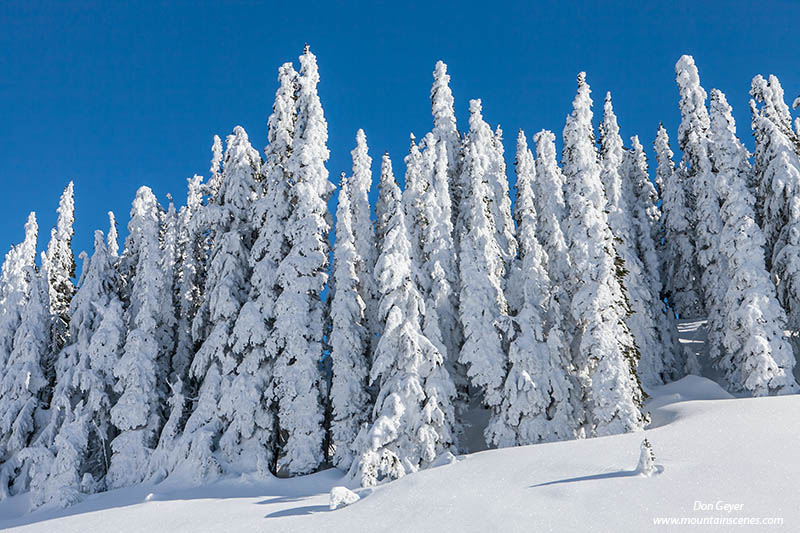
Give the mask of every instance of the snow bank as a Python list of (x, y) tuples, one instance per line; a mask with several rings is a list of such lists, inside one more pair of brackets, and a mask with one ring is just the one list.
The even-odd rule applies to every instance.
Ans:
[[(297, 478), (260, 481), (230, 479), (197, 489), (142, 486), (104, 493), (65, 510), (44, 510), (18, 517), (23, 508), (19, 497), (0, 503), (0, 531), (24, 532), (185, 531), (355, 532), (362, 531), (481, 531), (584, 530), (599, 526), (608, 531), (639, 531), (652, 529), (655, 518), (686, 517), (782, 518), (786, 530), (797, 529), (800, 519), (796, 493), (800, 470), (795, 447), (800, 429), (800, 396), (733, 399), (712, 382), (692, 375), (678, 382), (650, 390), (653, 420), (668, 421), (643, 432), (608, 437), (488, 451), (468, 455), (455, 463), (417, 473), (363, 493), (356, 503), (330, 513), (330, 489), (347, 483), (338, 469)], [(644, 437), (652, 444), (656, 463), (665, 469), (654, 477), (642, 477), (636, 469)]]

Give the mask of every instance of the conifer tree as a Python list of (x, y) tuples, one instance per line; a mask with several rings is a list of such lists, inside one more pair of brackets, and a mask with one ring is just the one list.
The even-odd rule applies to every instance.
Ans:
[(782, 131), (789, 136), (793, 137), (791, 112), (784, 99), (785, 94), (779, 79), (774, 75), (769, 75), (766, 80), (760, 75), (756, 75), (752, 81), (750, 94), (756, 101), (762, 104), (762, 115), (771, 121)]
[(721, 229), (720, 204), (713, 182), (714, 178), (708, 152), (708, 140), (709, 118), (705, 103), (707, 93), (700, 85), (697, 69), (692, 57), (683, 55), (676, 65), (676, 77), (681, 96), (680, 105), (682, 119), (678, 134), (678, 141), (683, 154), (683, 167), (686, 173), (685, 179), (691, 188), (694, 202), (690, 207), (694, 212), (695, 236), (695, 253), (701, 274), (700, 281), (703, 298), (703, 308), (707, 314), (709, 322), (709, 350), (712, 355), (719, 349), (720, 328), (718, 315), (725, 289), (725, 278), (721, 274), (725, 270), (724, 259), (716, 249)]
[[(436, 143), (443, 143), (446, 153), (447, 181), (450, 185), (448, 202), (440, 201), (442, 206), (450, 206), (451, 225), (455, 228), (458, 221), (458, 210), (463, 194), (464, 184), (460, 183), (462, 156), (461, 148), (462, 140), (457, 128), (457, 123), (454, 110), (454, 100), (452, 92), (449, 86), (450, 77), (447, 73), (447, 65), (441, 61), (437, 61), (433, 74), (434, 80), (431, 90), (432, 113), (434, 118), (434, 127), (432, 133)], [(443, 207), (443, 216), (447, 216), (447, 209)], [(458, 238), (458, 232), (454, 232), (454, 239)]]
[(164, 347), (162, 309), (161, 303), (166, 283), (161, 263), (161, 252), (159, 244), (161, 208), (149, 187), (140, 187), (133, 203), (124, 254), (122, 260), (128, 273), (129, 300), (126, 313), (127, 332), (121, 358), (116, 362), (113, 372), (116, 379), (114, 390), (119, 396), (111, 411), (111, 421), (119, 432), (111, 443), (112, 453), (107, 479), (110, 489), (141, 482), (146, 474), (150, 454), (155, 447), (162, 424), (162, 409), (166, 394), (166, 380), (169, 362)]
[[(504, 152), (502, 131), (499, 124), (491, 138), (491, 149), (488, 153), (490, 160), (487, 170), (487, 179), (491, 195), (490, 207), (494, 221), (496, 238), (505, 262), (506, 276), (509, 271), (511, 263), (517, 254), (517, 244), (514, 234), (514, 224), (511, 209), (511, 204)], [(488, 129), (488, 124), (483, 122), (481, 117), (481, 124)]]
[(38, 475), (31, 478), (34, 505), (49, 503), (64, 507), (80, 501), (83, 495), (103, 488), (111, 454), (110, 442), (116, 434), (111, 424), (110, 409), (116, 399), (114, 391), (114, 368), (119, 358), (125, 337), (124, 311), (119, 295), (121, 283), (114, 264), (115, 258), (107, 247), (103, 233), (95, 231), (94, 252), (90, 259), (85, 259), (80, 285), (70, 306), (70, 342), (60, 353), (56, 365), (56, 384), (47, 427), (39, 434), (36, 443), (40, 453), (36, 454)]
[(623, 283), (628, 297), (632, 313), (625, 319), (641, 355), (637, 368), (638, 377), (647, 385), (656, 385), (664, 383), (664, 371), (663, 366), (665, 351), (658, 334), (655, 313), (659, 312), (658, 294), (653, 294), (654, 283), (649, 278), (646, 266), (638, 253), (639, 231), (646, 228), (646, 238), (651, 239), (649, 223), (645, 228), (637, 228), (635, 220), (637, 211), (646, 209), (646, 205), (638, 205), (634, 196), (634, 177), (627, 174), (633, 169), (626, 168), (626, 158), (616, 116), (613, 110), (611, 94), (607, 92), (604, 105), (604, 117), (601, 126), (600, 152), (601, 176), (607, 200), (608, 224), (615, 240), (614, 248), (623, 262), (626, 273)]
[(402, 193), (402, 203), (405, 219), (409, 221), (408, 230), (411, 248), (410, 257), (413, 266), (412, 271), (415, 277), (415, 281), (420, 287), (424, 294), (429, 288), (429, 281), (423, 273), (422, 264), (424, 260), (422, 248), (422, 228), (427, 222), (423, 217), (423, 195), (428, 185), (424, 172), (422, 155), (413, 132), (410, 136), (410, 145), (409, 152), (404, 159), (406, 168), (404, 189)]
[(630, 185), (622, 176), (624, 153), (624, 149), (617, 118), (614, 112), (610, 92), (606, 92), (603, 119), (600, 125), (600, 146), (599, 155), (601, 167), (601, 177), (608, 204), (608, 223), (614, 235), (622, 246), (623, 259), (628, 260), (624, 255), (633, 240), (630, 201)]
[(269, 470), (274, 470), (276, 457), (275, 399), (272, 377), (277, 354), (277, 347), (272, 336), (275, 319), (275, 302), (277, 298), (277, 269), (288, 253), (289, 244), (286, 228), (291, 209), (289, 198), (292, 179), (288, 168), (297, 116), (296, 105), (296, 94), (298, 86), (298, 75), (291, 63), (285, 63), (278, 70), (278, 85), (272, 111), (268, 121), (268, 144), (265, 150), (265, 160), (261, 170), (264, 193), (253, 205), (252, 218), (256, 221), (257, 235), (250, 254), (250, 263), (253, 267), (249, 296), (240, 313), (233, 331), (234, 350), (243, 354), (238, 370), (236, 387), (241, 389), (239, 409), (242, 413), (241, 418), (247, 422), (243, 438), (256, 455), (261, 474), (266, 475)]
[[(384, 153), (382, 157), (379, 184), (379, 193), (376, 205), (376, 242), (378, 249), (381, 249), (384, 238), (387, 231), (390, 215), (391, 217), (390, 209), (394, 202), (401, 202), (401, 198), (399, 188), (392, 187), (391, 184), (396, 183), (392, 167), (392, 163), (388, 153)], [(393, 196), (397, 193), (397, 197)]]
[(436, 346), (445, 358), (448, 369), (459, 388), (466, 387), (466, 378), (457, 362), (459, 349), (462, 339), (458, 315), (458, 269), (449, 207), (450, 198), (447, 171), (447, 153), (443, 142), (437, 142), (432, 134), (427, 134), (424, 140), (425, 149), (422, 155), (424, 189), (421, 193), (420, 231), (421, 277), (427, 280), (423, 294), (428, 312), (425, 318), (425, 333), (434, 342), (435, 336), (440, 338), (441, 346)]
[[(631, 193), (631, 217), (634, 241), (633, 250), (642, 267), (642, 272), (640, 292), (644, 299), (642, 303), (647, 310), (652, 321), (650, 325), (655, 343), (649, 356), (643, 359), (649, 364), (649, 368), (657, 379), (653, 383), (661, 383), (682, 377), (685, 364), (683, 352), (678, 344), (674, 315), (668, 313), (660, 297), (663, 287), (661, 262), (656, 247), (656, 239), (660, 239), (660, 223), (661, 215), (657, 206), (658, 195), (649, 175), (646, 155), (637, 135), (631, 138), (632, 149), (625, 154), (625, 178), (630, 181)], [(643, 363), (640, 359), (638, 376), (643, 379)]]
[(193, 331), (196, 339), (204, 339), (191, 364), (190, 376), (199, 381), (198, 397), (193, 410), (187, 421), (177, 452), (188, 458), (184, 465), (197, 480), (208, 479), (222, 472), (240, 471), (245, 463), (261, 472), (268, 470), (267, 450), (262, 446), (255, 456), (243, 452), (244, 442), (253, 430), (249, 407), (254, 400), (243, 388), (235, 370), (242, 361), (242, 353), (235, 349), (232, 332), (241, 308), (248, 295), (250, 273), (249, 255), (255, 234), (249, 214), (257, 195), (255, 175), (261, 165), (260, 157), (250, 144), (247, 132), (238, 125), (227, 139), (221, 180), (216, 200), (207, 207), (203, 215), (213, 234), (204, 289), (204, 299), (194, 320)]
[(664, 233), (664, 252), (665, 258), (663, 262), (664, 292), (671, 310), (681, 318), (702, 316), (702, 300), (700, 286), (700, 273), (694, 254), (689, 195), (686, 185), (684, 168), (675, 169), (673, 161), (673, 153), (669, 145), (668, 134), (661, 123), (654, 144), (657, 163), (656, 180), (663, 183), (662, 206)]
[(190, 364), (198, 346), (192, 336), (192, 323), (202, 299), (203, 271), (203, 262), (205, 251), (204, 233), (198, 221), (203, 205), (203, 177), (197, 175), (187, 180), (187, 205), (181, 208), (178, 218), (178, 242), (179, 270), (177, 278), (177, 300), (176, 349), (172, 359), (173, 381), (186, 381)]
[[(272, 113), (268, 121), (268, 137), (269, 143), (265, 148), (265, 159), (261, 171), (263, 177), (264, 193), (253, 206), (253, 217), (258, 228), (258, 234), (251, 250), (251, 262), (254, 266), (250, 303), (245, 306), (249, 309), (253, 302), (258, 302), (258, 313), (269, 318), (275, 297), (275, 271), (279, 263), (286, 255), (288, 248), (285, 226), (290, 214), (289, 191), (292, 181), (288, 168), (288, 162), (291, 154), (297, 116), (296, 105), (296, 93), (298, 85), (298, 75), (291, 63), (285, 63), (279, 69), (278, 78), (279, 86), (276, 92)], [(261, 337), (259, 344), (263, 346), (268, 335), (266, 323), (254, 326), (260, 331), (256, 336)]]
[(316, 58), (307, 47), (300, 58), (301, 66), (297, 99), (297, 121), (288, 168), (293, 180), (290, 197), (293, 208), (286, 226), (286, 233), (289, 246), (288, 254), (278, 267), (277, 282), (279, 293), (276, 301), (274, 337), (278, 351), (275, 370), (275, 381), (280, 437), (280, 446), (276, 469), (279, 475), (307, 474), (317, 468), (323, 459), (323, 412), (320, 395), (320, 374), (318, 366), (323, 352), (324, 306), (320, 296), (327, 282), (328, 255), (328, 233), (331, 222), (327, 207), (327, 201), (333, 189), (325, 164), (329, 157), (327, 146), (327, 126), (317, 91), (319, 76)]
[(445, 367), (442, 355), (422, 331), (422, 320), (425, 313), (425, 304), (413, 281), (408, 233), (396, 183), (381, 181), (381, 192), (385, 201), (385, 232), (380, 255), (376, 265), (376, 279), (381, 297), (379, 311), (385, 328), (376, 347), (370, 380), (378, 386), (378, 394), (373, 413), (372, 425), (363, 428), (356, 440), (357, 458), (350, 471), (352, 476), (359, 478), (363, 486), (371, 486), (385, 478), (395, 479), (428, 466), (452, 445), (452, 426), (454, 417), (452, 403), (455, 389)]
[(332, 367), (331, 404), (332, 409), (331, 438), (334, 449), (333, 464), (347, 471), (353, 461), (353, 451), (351, 447), (361, 426), (368, 418), (369, 397), (366, 390), (367, 384), (369, 353), (369, 331), (365, 314), (366, 306), (358, 290), (361, 282), (356, 268), (360, 258), (356, 249), (353, 228), (350, 182), (343, 176), (339, 194), (336, 224), (336, 238), (334, 248), (333, 281), (335, 285), (331, 306), (332, 329), (330, 339)]
[(43, 267), (38, 273), (33, 265), (27, 265), (25, 274), (30, 287), (29, 296), (25, 300), (20, 312), (20, 323), (14, 334), (13, 345), (0, 380), (0, 400), (2, 404), (2, 414), (0, 418), (0, 499), (27, 491), (30, 483), (31, 467), (35, 467), (35, 461), (26, 460), (25, 453), (37, 428), (42, 403), (48, 384), (44, 366), (50, 353), (51, 322), (47, 262), (43, 254)]
[(161, 221), (160, 244), (161, 248), (160, 259), (164, 282), (163, 292), (161, 302), (161, 312), (162, 322), (160, 335), (163, 339), (163, 346), (168, 363), (168, 368), (172, 370), (172, 363), (177, 345), (177, 324), (179, 316), (179, 281), (182, 265), (179, 246), (179, 223), (178, 214), (171, 195), (167, 194), (168, 207), (161, 215)]
[(198, 268), (202, 263), (203, 239), (190, 227), (202, 204), (202, 177), (195, 176), (188, 180), (187, 205), (176, 211), (170, 194), (168, 210), (162, 215), (161, 245), (162, 249), (161, 262), (166, 285), (162, 302), (163, 334), (166, 341), (166, 350), (169, 362), (168, 395), (164, 409), (166, 418), (155, 448), (149, 459), (150, 476), (152, 480), (160, 480), (169, 472), (168, 459), (176, 444), (178, 434), (187, 418), (187, 393), (196, 394), (194, 387), (187, 389), (188, 369), (198, 345), (192, 341), (191, 324), (199, 304), (200, 294)]
[(736, 136), (734, 119), (724, 94), (712, 89), (710, 103), (711, 126), (710, 131), (711, 155), (716, 175), (717, 192), (724, 202), (721, 214), (724, 222), (719, 249), (726, 255), (730, 282), (725, 298), (725, 305), (721, 312), (724, 329), (723, 346), (726, 352), (715, 362), (721, 369), (729, 386), (735, 390), (746, 390), (754, 395), (795, 393), (800, 389), (792, 373), (796, 361), (791, 346), (785, 335), (785, 316), (776, 298), (775, 290), (765, 266), (763, 233), (756, 223), (753, 208), (754, 200), (747, 186), (750, 170), (747, 151)]
[(768, 84), (760, 75), (753, 79), (750, 94), (754, 97), (751, 101), (752, 127), (755, 138), (754, 166), (757, 198), (756, 205), (757, 220), (761, 223), (765, 239), (766, 265), (774, 279), (779, 280), (777, 297), (787, 314), (788, 329), (794, 332), (800, 331), (800, 262), (798, 255), (800, 248), (800, 217), (795, 200), (800, 194), (800, 156), (796, 150), (800, 140), (791, 131), (787, 108), (783, 100), (783, 91), (777, 79), (772, 75)]
[(21, 320), (21, 312), (29, 295), (31, 280), (29, 276), (30, 270), (35, 264), (38, 227), (35, 213), (31, 212), (24, 227), (25, 235), (23, 242), (11, 248), (5, 257), (0, 274), (0, 368), (4, 370), (13, 346), (14, 335)]
[(69, 305), (75, 290), (72, 280), (75, 276), (76, 267), (71, 245), (73, 235), (74, 213), (74, 193), (73, 182), (69, 182), (60, 199), (56, 226), (51, 231), (51, 237), (47, 250), (47, 259), (48, 263), (50, 312), (55, 318), (52, 325), (50, 353), (43, 358), (43, 367), (48, 384), (43, 391), (43, 400), (48, 406), (54, 385), (55, 375), (54, 367), (56, 355), (68, 341), (69, 331)]
[[(427, 149), (432, 150), (435, 144), (439, 153), (434, 159), (432, 151), (427, 159), (434, 163), (426, 169), (435, 193), (438, 208), (441, 212), (441, 221), (435, 222), (443, 226), (437, 229), (442, 243), (436, 253), (449, 286), (439, 282), (432, 282), (432, 289), (436, 291), (436, 307), (447, 353), (445, 355), (448, 366), (459, 393), (455, 405), (460, 413), (466, 406), (468, 381), (465, 367), (458, 361), (460, 348), (463, 341), (463, 333), (458, 316), (459, 294), (460, 294), (457, 256), (460, 236), (463, 232), (458, 226), (460, 218), (459, 209), (467, 186), (461, 182), (463, 160), (462, 137), (458, 130), (454, 109), (454, 98), (449, 85), (450, 79), (445, 62), (437, 61), (433, 74), (434, 80), (431, 90), (432, 113), (434, 118), (434, 126), (431, 139), (425, 142)], [(448, 288), (453, 292), (449, 304), (443, 297)], [(459, 423), (457, 431), (462, 430)]]
[(377, 315), (377, 298), (375, 284), (372, 276), (376, 260), (376, 248), (374, 228), (370, 212), (369, 194), (372, 186), (372, 159), (369, 155), (364, 130), (358, 129), (356, 137), (356, 146), (351, 153), (353, 164), (353, 174), (349, 183), (352, 209), (352, 229), (354, 237), (354, 243), (358, 260), (356, 271), (360, 283), (359, 292), (366, 306), (367, 324), (371, 333), (369, 340), (377, 333), (377, 326), (372, 319)]
[(578, 75), (578, 92), (564, 130), (563, 166), (566, 185), (566, 200), (570, 208), (566, 226), (573, 277), (569, 285), (572, 289), (570, 311), (577, 329), (573, 344), (575, 351), (574, 358), (583, 387), (590, 435), (601, 436), (643, 429), (647, 419), (641, 410), (643, 395), (635, 370), (639, 355), (625, 320), (629, 312), (623, 281), (625, 270), (616, 252), (605, 212), (606, 199), (600, 178), (600, 167), (594, 145), (590, 91), (583, 72)]
[[(532, 185), (534, 201), (538, 222), (536, 227), (537, 237), (547, 256), (546, 266), (552, 286), (552, 311), (556, 317), (565, 317), (569, 304), (569, 298), (566, 291), (571, 269), (564, 232), (566, 222), (567, 210), (564, 198), (564, 177), (556, 161), (555, 136), (551, 131), (543, 130), (534, 136), (537, 151), (534, 181)], [(566, 326), (567, 320), (560, 320)]]
[[(454, 321), (457, 319), (449, 300), (453, 290), (441, 263), (444, 258), (442, 250), (448, 246), (443, 240), (447, 229), (441, 225), (443, 217), (433, 185), (432, 180), (436, 157), (436, 148), (434, 135), (429, 133), (423, 141), (424, 154), (417, 145), (412, 134), (410, 151), (405, 160), (406, 165), (405, 188), (402, 194), (405, 221), (407, 219), (411, 250), (411, 269), (418, 289), (426, 304), (426, 313), (423, 319), (423, 331), (443, 356), (450, 367), (452, 359), (448, 355), (448, 348), (453, 349)], [(451, 277), (454, 273), (455, 264), (450, 264)], [(443, 317), (439, 315), (440, 308), (447, 314)], [(437, 305), (432, 301), (436, 291)], [(447, 322), (443, 324), (441, 317)]]
[[(550, 300), (548, 304), (548, 313), (552, 330), (564, 336), (560, 338), (557, 334), (548, 334), (548, 340), (552, 351), (570, 350), (569, 345), (575, 336), (576, 326), (569, 311), (572, 275), (567, 243), (565, 234), (567, 218), (567, 208), (564, 195), (565, 187), (564, 175), (556, 160), (555, 136), (551, 131), (543, 130), (534, 136), (536, 147), (535, 178), (532, 185), (534, 201), (537, 217), (536, 236), (544, 250), (547, 258), (546, 267), (551, 284)], [(578, 436), (583, 436), (583, 424), (585, 416), (581, 389), (572, 355), (568, 354), (566, 367), (569, 373), (574, 393), (571, 398), (573, 411), (578, 427)]]
[(109, 228), (107, 238), (107, 244), (106, 242), (108, 253), (113, 257), (118, 257), (119, 252), (118, 239), (118, 232), (117, 225), (114, 213), (111, 211), (108, 212), (109, 222)]
[(509, 372), (505, 379), (500, 415), (493, 420), (487, 431), (487, 441), (498, 447), (533, 444), (539, 442), (575, 438), (578, 425), (573, 412), (571, 398), (575, 394), (568, 372), (571, 360), (558, 322), (547, 316), (551, 297), (551, 285), (545, 266), (548, 258), (536, 237), (537, 216), (532, 186), (535, 175), (534, 158), (528, 147), (524, 133), (520, 130), (517, 142), (517, 196), (515, 210), (520, 251), (508, 289), (522, 293), (520, 308), (514, 319), (514, 334), (509, 347)]
[[(392, 162), (387, 152), (382, 155), (381, 170), (378, 187), (378, 198), (376, 204), (376, 226), (375, 224), (377, 250), (381, 251), (388, 230), (393, 208), (396, 203), (402, 206), (404, 197), (396, 185), (396, 180), (393, 173)], [(368, 391), (370, 395), (370, 404), (374, 405), (375, 398), (377, 393), (373, 384), (368, 383)], [(386, 321), (378, 314), (377, 323), (381, 333)], [(411, 235), (409, 232), (409, 245), (412, 246), (411, 241)]]
[(647, 438), (642, 441), (640, 449), (640, 456), (636, 470), (637, 474), (647, 477), (651, 477), (660, 472), (660, 467), (655, 464), (655, 456), (651, 445)]
[(74, 232), (73, 228), (74, 218), (74, 194), (73, 182), (69, 182), (63, 193), (59, 204), (57, 225), (51, 230), (51, 239), (48, 245), (47, 254), (51, 313), (57, 318), (54, 322), (54, 351), (62, 348), (66, 342), (69, 322), (69, 305), (75, 290), (72, 280), (75, 276), (76, 267), (71, 246), (71, 242)]
[[(462, 337), (458, 313), (457, 293), (458, 273), (449, 207), (450, 196), (447, 181), (447, 155), (444, 143), (437, 140), (433, 133), (428, 133), (418, 148), (412, 136), (410, 152), (406, 159), (406, 186), (402, 196), (411, 244), (412, 271), (419, 291), (426, 305), (426, 312), (423, 318), (423, 332), (445, 359), (445, 365), (457, 387), (458, 395), (454, 403), (460, 417), (468, 403), (467, 390), (469, 381), (466, 375), (466, 369), (458, 361)], [(459, 422), (454, 428), (459, 434), (463, 427)]]
[(214, 134), (212, 146), (212, 157), (210, 169), (210, 178), (208, 182), (208, 188), (211, 201), (216, 200), (223, 178), (221, 170), (223, 161), (223, 150), (221, 138), (217, 135)]
[[(533, 186), (535, 205), (541, 224), (537, 226), (537, 238), (543, 243), (554, 243), (550, 246), (544, 246), (548, 256), (559, 255), (566, 255), (563, 251), (558, 253), (554, 252), (567, 248), (558, 244), (564, 238), (562, 229), (567, 217), (567, 211), (564, 195), (565, 182), (563, 174), (556, 160), (555, 136), (550, 130), (542, 130), (533, 137), (536, 144), (535, 179)], [(564, 268), (564, 272), (555, 272), (560, 279), (569, 268)]]
[[(800, 117), (796, 117), (794, 122), (796, 135), (800, 138)], [(792, 105), (792, 109), (796, 109), (800, 108), (800, 95), (794, 101)], [(797, 150), (800, 155), (800, 146)]]
[(632, 136), (631, 141), (631, 149), (625, 153), (624, 171), (625, 177), (630, 181), (631, 195), (631, 216), (635, 245), (636, 254), (643, 266), (645, 274), (650, 280), (656, 308), (661, 308), (658, 299), (661, 290), (661, 263), (655, 245), (661, 234), (660, 227), (661, 212), (657, 204), (659, 198), (656, 187), (650, 179), (647, 158), (638, 136)]
[(174, 454), (179, 438), (189, 414), (189, 398), (197, 395), (197, 381), (189, 378), (189, 368), (200, 344), (193, 339), (192, 324), (202, 300), (202, 289), (204, 282), (204, 260), (208, 250), (206, 234), (201, 222), (203, 213), (203, 192), (206, 188), (202, 177), (196, 175), (188, 180), (187, 204), (180, 209), (176, 223), (176, 247), (177, 261), (175, 275), (175, 350), (171, 358), (169, 385), (170, 392), (166, 409), (168, 416), (160, 435), (156, 449), (150, 459), (150, 478), (155, 481), (162, 479), (174, 468)]
[(459, 213), (460, 243), (460, 317), (464, 335), (459, 361), (468, 367), (467, 373), (473, 386), (482, 393), (482, 401), (488, 407), (496, 409), (502, 401), (502, 388), (507, 369), (507, 358), (504, 348), (507, 329), (508, 306), (501, 286), (506, 271), (503, 252), (497, 240), (494, 212), (491, 207), (494, 196), (489, 175), (494, 169), (494, 135), (482, 119), (480, 101), (473, 99), (470, 103), (470, 131), (465, 142), (463, 171), (461, 181), (466, 187)]

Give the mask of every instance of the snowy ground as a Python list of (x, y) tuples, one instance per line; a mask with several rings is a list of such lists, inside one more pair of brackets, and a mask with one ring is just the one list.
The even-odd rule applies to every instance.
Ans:
[[(730, 520), (782, 519), (782, 526), (755, 525), (737, 527), (731, 523), (701, 528), (722, 531), (741, 529), (751, 531), (800, 530), (798, 435), (800, 431), (800, 396), (734, 399), (711, 380), (692, 376), (650, 391), (651, 426), (643, 433), (481, 452), (461, 457), (458, 462), (415, 474), (371, 491), (360, 489), (361, 501), (331, 512), (328, 508), (328, 494), (333, 486), (347, 484), (339, 471), (331, 470), (300, 478), (263, 481), (231, 478), (203, 488), (187, 489), (168, 483), (152, 487), (135, 487), (97, 495), (72, 508), (24, 514), (24, 496), (0, 503), (0, 530), (50, 532), (165, 531), (202, 532), (206, 531), (333, 532), (388, 531), (600, 531), (685, 530), (689, 526), (653, 524), (657, 519), (698, 520), (718, 517)], [(640, 443), (646, 435), (664, 472), (648, 479), (635, 473)]]

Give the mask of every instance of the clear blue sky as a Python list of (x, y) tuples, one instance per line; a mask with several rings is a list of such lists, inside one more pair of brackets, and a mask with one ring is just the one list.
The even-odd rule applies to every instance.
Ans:
[(123, 233), (134, 192), (142, 183), (151, 186), (162, 201), (169, 191), (183, 204), (186, 178), (196, 173), (207, 176), (212, 134), (226, 135), (238, 123), (246, 128), (256, 149), (263, 149), (279, 64), (297, 59), (306, 41), (318, 57), (322, 79), (319, 89), (329, 126), (330, 172), (335, 182), (341, 170), (350, 170), (350, 154), (357, 128), (364, 127), (374, 160), (387, 150), (401, 173), (410, 131), (422, 136), (431, 126), (429, 92), (435, 60), (442, 59), (449, 65), (460, 129), (465, 129), (468, 99), (483, 98), (485, 119), (504, 128), (508, 160), (511, 165), (517, 128), (523, 127), (529, 135), (545, 127), (560, 134), (574, 94), (576, 73), (585, 69), (597, 104), (610, 89), (625, 140), (637, 133), (649, 150), (659, 121), (663, 121), (673, 139), (679, 119), (673, 66), (682, 53), (694, 54), (705, 89), (720, 88), (728, 94), (745, 144), (752, 146), (747, 105), (749, 82), (756, 73), (778, 75), (792, 100), (800, 91), (800, 42), (797, 31), (800, 3), (791, 1), (593, 2), (582, 4), (562, 2), (404, 2), (335, 3), (331, 2), (98, 2), (3, 2), (0, 6), (0, 181), (4, 197), (0, 217), (0, 249), (20, 240), (27, 212), (36, 210), (40, 223), (40, 248), (45, 247), (60, 193), (69, 178), (75, 181), (77, 218), (74, 250), (90, 249), (93, 229), (106, 229), (106, 211), (115, 210)]

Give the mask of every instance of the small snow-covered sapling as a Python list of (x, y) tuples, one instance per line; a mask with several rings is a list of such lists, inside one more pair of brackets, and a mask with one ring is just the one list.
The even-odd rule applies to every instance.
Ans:
[(655, 464), (655, 456), (650, 442), (646, 438), (642, 441), (639, 462), (637, 468), (638, 473), (646, 477), (650, 477), (661, 472), (662, 468)]

